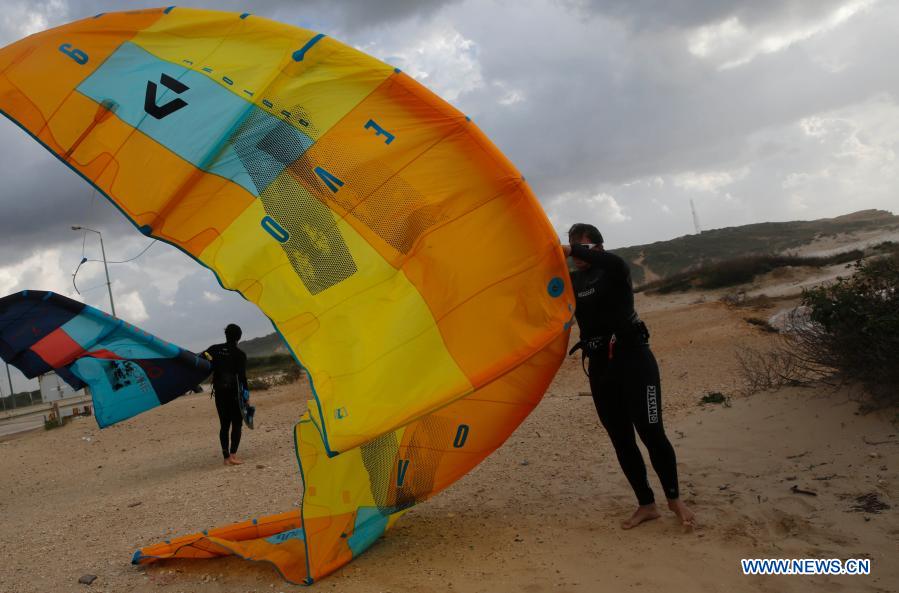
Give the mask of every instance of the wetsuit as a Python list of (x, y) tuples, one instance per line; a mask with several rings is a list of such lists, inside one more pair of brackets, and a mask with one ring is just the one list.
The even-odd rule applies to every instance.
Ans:
[[(235, 343), (224, 343), (211, 346), (205, 351), (212, 357), (213, 379), (213, 389), (216, 407), (220, 422), (220, 442), (223, 456), (226, 459), (237, 452), (242, 434), (242, 417), (238, 398), (242, 390), (247, 384), (245, 371), (246, 367), (246, 354), (239, 349)], [(230, 447), (229, 444), (229, 427), (230, 429)]]
[(588, 269), (572, 272), (572, 283), (576, 298), (576, 315), (585, 355), (589, 357), (588, 369), (591, 391), (600, 420), (610, 436), (620, 464), (641, 506), (654, 502), (654, 495), (648, 481), (644, 461), (635, 439), (634, 428), (648, 450), (652, 465), (662, 484), (667, 498), (674, 499), (679, 496), (675, 452), (664, 431), (662, 420), (661, 393), (658, 364), (649, 346), (647, 329), (636, 314), (630, 270), (626, 262), (618, 256), (604, 251), (594, 251), (580, 245), (571, 244), (571, 256), (591, 264)]

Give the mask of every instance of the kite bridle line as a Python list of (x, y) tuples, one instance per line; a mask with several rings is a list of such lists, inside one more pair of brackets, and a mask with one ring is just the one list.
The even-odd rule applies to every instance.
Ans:
[[(83, 247), (82, 256), (80, 261), (72, 275), (73, 286), (77, 294), (81, 295), (76, 282), (77, 275), (84, 263), (93, 262), (102, 263), (102, 260), (84, 258), (84, 249)], [(154, 239), (141, 251), (136, 255), (128, 259), (117, 261), (107, 261), (106, 264), (120, 264), (129, 263), (139, 258), (149, 250), (158, 240)], [(86, 292), (103, 285), (99, 285), (85, 290)]]

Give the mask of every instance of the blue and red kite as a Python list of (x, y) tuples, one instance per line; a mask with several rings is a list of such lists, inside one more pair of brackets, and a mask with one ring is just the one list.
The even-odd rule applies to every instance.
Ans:
[(0, 299), (0, 356), (30, 379), (53, 370), (76, 390), (88, 386), (91, 392), (97, 423), (103, 428), (170, 401), (192, 389), (211, 373), (211, 364), (205, 359), (92, 307), (52, 292), (26, 290)]

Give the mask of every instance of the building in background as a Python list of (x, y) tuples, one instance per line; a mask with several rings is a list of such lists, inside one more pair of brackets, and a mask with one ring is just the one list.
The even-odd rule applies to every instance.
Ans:
[(38, 378), (41, 397), (43, 402), (48, 403), (74, 397), (83, 397), (88, 395), (84, 389), (75, 390), (63, 380), (55, 372), (48, 372)]

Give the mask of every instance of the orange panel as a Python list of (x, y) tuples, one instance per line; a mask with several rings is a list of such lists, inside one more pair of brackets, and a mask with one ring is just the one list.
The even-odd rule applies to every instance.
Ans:
[[(535, 202), (525, 186), (504, 194), (426, 236), (403, 268), (407, 276), (423, 295), (438, 323), (447, 348), (475, 386), (480, 386), (497, 372), (502, 372), (551, 336), (569, 319), (571, 313), (558, 305), (558, 299), (567, 299), (570, 291), (555, 299), (549, 296), (546, 286), (558, 271), (559, 243), (535, 227), (543, 224)], [(509, 356), (492, 367), (484, 367), (484, 361), (495, 360), (497, 351), (509, 352)], [(532, 245), (530, 237), (546, 236), (545, 245)], [(479, 266), (458, 265), (467, 261), (479, 261)]]
[[(0, 80), (5, 79), (6, 83), (27, 93), (34, 110), (27, 110), (23, 105), (9, 114), (32, 131), (43, 127), (34, 119), (39, 113), (44, 121), (48, 120), (72, 91), (124, 42), (131, 39), (140, 30), (154, 23), (162, 14), (161, 8), (147, 11), (108, 14), (96, 19), (90, 18), (68, 25), (63, 37), (58, 30), (51, 30), (33, 35), (6, 48), (0, 66)], [(73, 52), (78, 49), (86, 54), (88, 60), (81, 64), (69, 53), (59, 50), (64, 44), (68, 44), (64, 51)], [(47, 76), (47, 69), (52, 67), (53, 75)], [(98, 35), (98, 28), (103, 34)]]
[[(434, 425), (448, 426), (449, 434), (441, 435), (441, 445), (428, 447), (432, 456), (442, 446), (441, 456), (436, 463), (436, 468), (431, 496), (439, 492), (460, 478), (503, 443), (539, 402), (555, 374), (554, 370), (565, 355), (568, 344), (567, 331), (511, 372), (497, 378), (474, 393), (411, 425), (405, 431), (401, 448), (407, 450), (399, 456), (409, 459), (412, 448), (433, 439), (433, 435), (426, 437), (421, 433), (434, 431)], [(470, 425), (462, 448), (451, 447), (460, 424)]]
[(72, 362), (80, 355), (85, 352), (82, 345), (73, 340), (62, 328), (58, 328), (32, 346), (31, 350), (37, 354), (50, 366), (56, 368), (62, 367)]
[(65, 159), (75, 168), (94, 180), (99, 188), (116, 199), (118, 205), (140, 226), (155, 220), (158, 212), (173, 195), (180, 195), (178, 203), (166, 213), (162, 225), (153, 231), (163, 239), (177, 243), (196, 257), (256, 198), (242, 187), (217, 175), (204, 172), (122, 121), (87, 97), (75, 92), (62, 104), (39, 138), (65, 156), (76, 141), (78, 147)]
[(353, 533), (354, 519), (354, 514), (341, 514), (320, 518), (304, 518), (304, 524), (308, 545), (309, 563), (311, 572), (310, 577), (316, 580), (322, 576), (330, 573), (352, 560), (353, 556), (347, 541), (347, 536)]
[[(416, 211), (432, 208), (433, 201), (428, 191), (428, 183), (416, 188), (403, 181), (401, 170), (417, 158), (430, 158), (426, 151), (466, 123), (464, 115), (424, 91), (422, 86), (404, 74), (394, 74), (346, 115), (290, 167), (290, 172), (317, 197), (332, 208), (337, 215), (346, 218), (386, 260), (399, 267), (403, 253), (407, 252), (415, 238), (415, 223), (409, 224), (409, 217)], [(314, 170), (319, 166), (343, 183), (336, 192), (332, 191)]]

